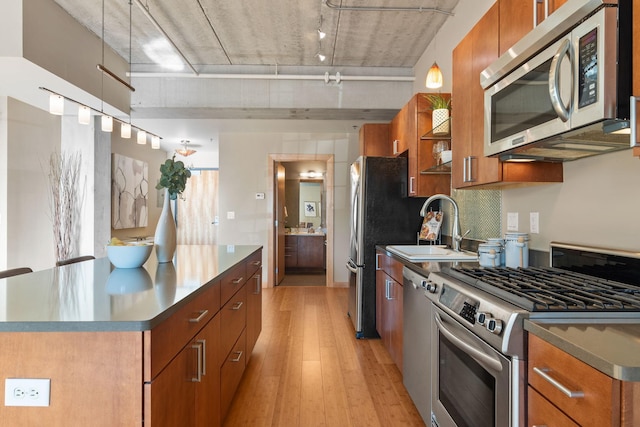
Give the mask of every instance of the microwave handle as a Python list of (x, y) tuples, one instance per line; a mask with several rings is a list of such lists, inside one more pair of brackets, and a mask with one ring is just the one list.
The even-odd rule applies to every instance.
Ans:
[(571, 43), (569, 39), (565, 39), (554, 56), (550, 66), (549, 81), (549, 94), (552, 105), (559, 118), (564, 122), (569, 121), (569, 109), (571, 108), (572, 98), (569, 99), (567, 107), (564, 105), (560, 96), (560, 68), (562, 60), (565, 56), (569, 56), (571, 67), (571, 87), (573, 87), (574, 71), (571, 49)]

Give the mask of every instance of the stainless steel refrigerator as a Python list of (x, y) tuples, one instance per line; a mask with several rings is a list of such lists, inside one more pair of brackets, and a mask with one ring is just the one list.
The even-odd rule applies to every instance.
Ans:
[(420, 210), (426, 198), (407, 198), (407, 159), (403, 157), (363, 157), (358, 158), (351, 166), (351, 206), (350, 257), (346, 264), (350, 272), (349, 285), (349, 299), (348, 314), (353, 322), (357, 338), (378, 338), (375, 322), (376, 293), (375, 246), (389, 244), (415, 244), (422, 220)]

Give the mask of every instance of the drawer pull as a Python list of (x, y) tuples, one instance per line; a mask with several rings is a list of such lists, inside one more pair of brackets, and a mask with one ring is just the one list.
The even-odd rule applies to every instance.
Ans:
[(232, 307), (232, 310), (236, 311), (240, 309), (242, 307), (243, 303), (242, 301), (238, 301), (240, 302), (236, 302)]
[(191, 323), (198, 323), (208, 314), (208, 310), (203, 310), (198, 313), (200, 313), (198, 317), (194, 318), (190, 318), (189, 321)]
[(551, 369), (545, 368), (532, 367), (534, 372), (535, 372), (543, 378), (550, 383), (564, 394), (570, 398), (580, 398), (584, 397), (584, 391), (573, 391), (568, 388), (552, 377), (547, 373)]
[(254, 266), (259, 266), (257, 267), (261, 266), (261, 261), (253, 261), (251, 264)]
[(236, 285), (242, 283), (244, 280), (244, 278), (242, 277), (239, 278), (234, 280), (232, 280), (232, 284)]
[(206, 375), (206, 357), (207, 359), (206, 350), (206, 340), (202, 339), (203, 340), (197, 340), (196, 342), (202, 345), (202, 375)]
[(203, 350), (202, 345), (199, 341), (197, 344), (192, 345), (192, 348), (196, 350), (197, 370), (197, 374), (195, 378), (192, 378), (192, 382), (201, 382), (202, 378), (202, 352)]
[(257, 274), (254, 277), (254, 278), (256, 282), (256, 289), (254, 293), (256, 295), (260, 294), (261, 292), (261, 275)]
[(243, 351), (237, 351), (233, 353), (238, 355), (237, 356), (237, 357), (230, 360), (233, 362), (239, 362), (241, 360), (243, 353)]

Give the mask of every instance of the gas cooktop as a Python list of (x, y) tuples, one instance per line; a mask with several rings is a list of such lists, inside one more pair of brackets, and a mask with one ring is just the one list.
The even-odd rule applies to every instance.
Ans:
[(451, 268), (447, 273), (453, 277), (505, 300), (519, 307), (532, 312), (539, 311), (640, 311), (640, 287), (625, 283), (552, 267), (518, 269), (501, 267), (499, 268)]

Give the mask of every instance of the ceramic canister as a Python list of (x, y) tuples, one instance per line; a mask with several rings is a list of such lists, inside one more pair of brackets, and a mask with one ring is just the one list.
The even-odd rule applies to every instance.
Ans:
[(527, 233), (512, 232), (512, 233), (505, 233), (505, 266), (515, 268), (519, 267), (528, 268), (529, 250), (528, 245), (529, 237)]
[(481, 243), (478, 247), (479, 264), (483, 267), (497, 267), (501, 266), (501, 259), (503, 248), (499, 243)]
[(505, 240), (502, 238), (487, 238), (486, 241), (488, 243), (499, 244), (501, 247), (501, 253), (500, 266), (505, 266), (505, 262), (506, 252), (504, 247), (505, 245)]

